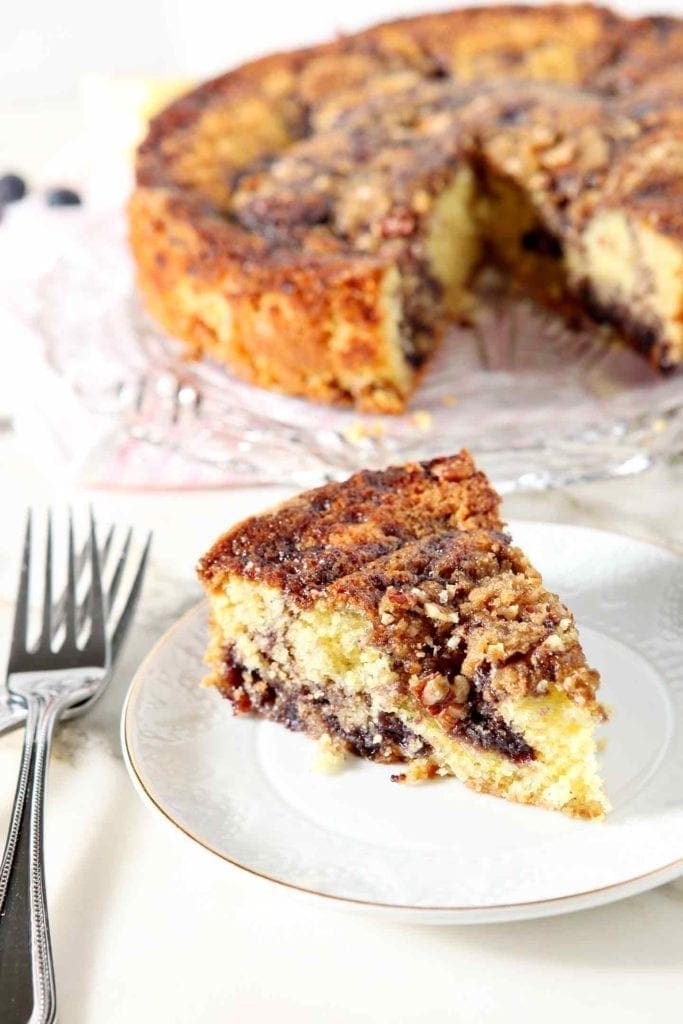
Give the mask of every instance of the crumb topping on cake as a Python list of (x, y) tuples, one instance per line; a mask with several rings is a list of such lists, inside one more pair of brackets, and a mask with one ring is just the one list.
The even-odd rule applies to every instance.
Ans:
[(372, 625), (375, 642), (391, 652), (393, 665), (401, 670), (408, 688), (434, 714), (448, 708), (449, 716), (468, 703), (474, 692), (481, 704), (494, 704), (509, 696), (517, 698), (546, 693), (554, 685), (577, 703), (598, 707), (595, 695), (599, 682), (598, 674), (587, 667), (571, 612), (543, 584), (539, 574), (504, 532), (477, 529), (465, 532), (455, 531), (413, 542), (335, 583), (329, 590), (327, 601), (358, 608)]

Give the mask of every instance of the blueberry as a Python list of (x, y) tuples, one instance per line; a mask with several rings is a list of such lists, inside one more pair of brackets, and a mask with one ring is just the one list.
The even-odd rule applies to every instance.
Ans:
[(0, 205), (1, 205), (22, 199), (25, 195), (27, 190), (25, 181), (19, 176), (13, 173), (9, 173), (0, 178)]
[(47, 205), (52, 207), (67, 206), (75, 206), (81, 204), (81, 199), (78, 193), (68, 188), (56, 187), (48, 190), (45, 195)]

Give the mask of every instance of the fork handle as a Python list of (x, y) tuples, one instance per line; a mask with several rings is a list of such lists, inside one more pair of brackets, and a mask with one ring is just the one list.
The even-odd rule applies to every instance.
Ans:
[(50, 694), (35, 694), (28, 702), (23, 752), (9, 831), (0, 871), (0, 1005), (3, 1009), (3, 1024), (53, 1024), (56, 1011), (55, 981), (49, 927), (44, 871), (44, 804), (46, 772), (54, 727), (65, 702), (64, 698)]

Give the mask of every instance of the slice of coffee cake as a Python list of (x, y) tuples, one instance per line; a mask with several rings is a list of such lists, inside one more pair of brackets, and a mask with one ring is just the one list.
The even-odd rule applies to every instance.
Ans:
[(608, 808), (598, 771), (594, 730), (605, 714), (596, 697), (599, 675), (586, 664), (572, 616), (506, 534), (498, 512), (499, 498), (466, 452), (456, 456), (356, 475), (343, 483), (330, 484), (293, 499), (273, 511), (245, 521), (220, 538), (199, 564), (199, 573), (210, 600), (212, 638), (207, 657), (212, 670), (209, 682), (231, 701), (236, 713), (253, 712), (330, 741), (371, 760), (409, 763), (397, 777), (416, 779), (452, 774), (474, 789), (588, 818), (601, 818)]

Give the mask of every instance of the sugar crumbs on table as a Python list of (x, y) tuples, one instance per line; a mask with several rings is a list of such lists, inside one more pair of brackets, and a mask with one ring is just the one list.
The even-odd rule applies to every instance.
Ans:
[(345, 440), (350, 444), (357, 445), (363, 441), (370, 438), (377, 438), (383, 436), (386, 430), (385, 425), (379, 420), (369, 422), (357, 420), (344, 429), (343, 434)]
[(411, 420), (414, 426), (418, 428), (420, 431), (427, 432), (432, 429), (433, 421), (432, 414), (425, 410), (418, 410), (412, 415)]

